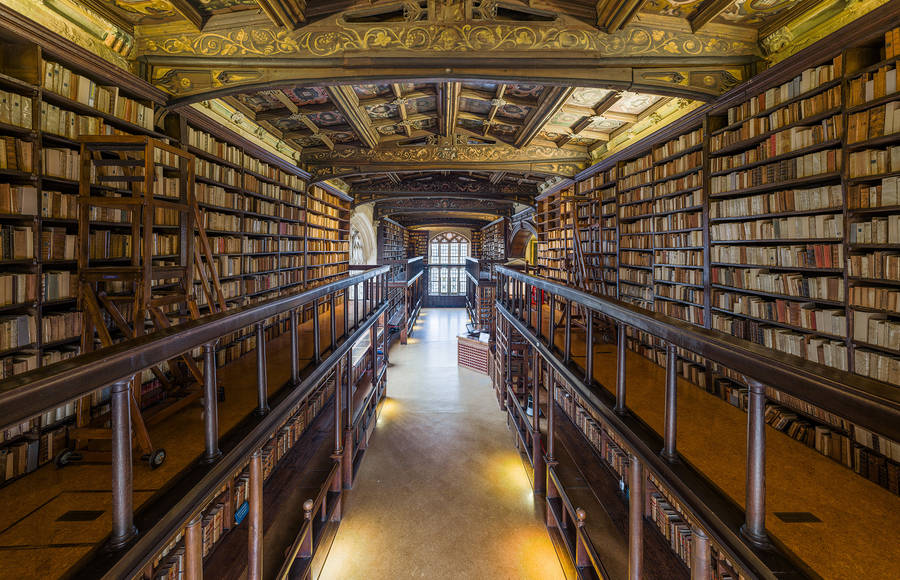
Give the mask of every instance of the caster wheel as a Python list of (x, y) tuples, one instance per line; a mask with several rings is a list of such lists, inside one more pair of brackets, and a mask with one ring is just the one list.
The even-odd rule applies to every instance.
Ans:
[(162, 449), (155, 450), (149, 455), (148, 462), (151, 469), (155, 469), (161, 466), (165, 462), (166, 456), (166, 451)]
[(71, 463), (77, 461), (81, 459), (81, 455), (78, 453), (68, 449), (64, 449), (64, 450), (57, 454), (54, 459), (54, 462), (57, 468), (62, 468)]

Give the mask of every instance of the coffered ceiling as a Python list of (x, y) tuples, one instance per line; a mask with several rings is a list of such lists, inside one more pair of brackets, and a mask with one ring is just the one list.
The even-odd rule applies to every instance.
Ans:
[(765, 51), (759, 44), (763, 36), (825, 3), (838, 5), (844, 0), (80, 0), (133, 36), (138, 66), (148, 81), (172, 95), (172, 110), (215, 100), (235, 111), (235, 124), (244, 119), (274, 136), (317, 179), (343, 179), (358, 203), (379, 202), (379, 212), (410, 221), (413, 213), (427, 219), (438, 211), (474, 219), (509, 214), (516, 204), (530, 203), (542, 183), (553, 177), (571, 177), (591, 163), (591, 152), (665, 122), (659, 110), (689, 108), (690, 103), (711, 99), (751, 76)]

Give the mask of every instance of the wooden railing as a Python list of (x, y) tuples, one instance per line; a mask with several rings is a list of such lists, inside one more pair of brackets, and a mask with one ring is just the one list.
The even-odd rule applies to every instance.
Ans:
[[(260, 448), (298, 406), (363, 335), (370, 331), (387, 307), (388, 267), (384, 266), (304, 292), (210, 315), (17, 376), (0, 382), (0, 425), (12, 425), (111, 385), (112, 463), (112, 529), (108, 543), (110, 550), (99, 552), (81, 577), (131, 578), (140, 574), (176, 532), (188, 523), (207, 499), (250, 459), (251, 489), (261, 491)], [(192, 351), (202, 347), (204, 355), (204, 455), (187, 469), (179, 481), (180, 495), (170, 497), (165, 508), (155, 506), (157, 514), (138, 534), (134, 524), (130, 403), (134, 376), (149, 368)], [(239, 440), (229, 442), (228, 448), (221, 450), (217, 418), (215, 344), (219, 338), (251, 326), (256, 329), (257, 420), (245, 429)], [(273, 398), (269, 398), (265, 321), (287, 313), (290, 318), (290, 380)], [(310, 306), (315, 313), (321, 304), (329, 304), (328, 330), (322, 330), (318, 315), (313, 316), (313, 361), (304, 369), (299, 368), (299, 313)], [(248, 570), (261, 565), (261, 519), (254, 529), (252, 504)], [(335, 450), (341, 451), (340, 389), (338, 385)], [(336, 301), (340, 295), (343, 301), (343, 334), (338, 335)], [(187, 567), (196, 570), (198, 554), (191, 554)], [(320, 348), (325, 331), (329, 339), (324, 349)]]
[[(771, 545), (765, 529), (765, 385), (790, 394), (894, 440), (900, 440), (900, 396), (895, 388), (880, 382), (780, 353), (715, 330), (703, 329), (670, 317), (644, 311), (622, 302), (599, 297), (505, 267), (497, 267), (497, 311), (603, 420), (603, 425), (623, 441), (629, 453), (629, 489), (643, 489), (642, 480), (648, 471), (654, 473), (674, 496), (700, 522), (693, 557), (698, 570), (709, 570), (709, 538), (743, 569), (762, 578), (804, 577), (801, 564)], [(742, 513), (724, 493), (679, 456), (676, 443), (676, 356), (679, 347), (742, 375), (749, 386), (746, 481), (746, 508)], [(647, 332), (667, 343), (664, 434), (662, 438), (627, 410), (625, 365), (627, 328)], [(584, 314), (584, 343), (594, 345), (594, 323), (601, 316), (614, 323), (618, 329), (617, 374), (614, 396), (593, 382), (594, 348), (586, 348), (582, 364), (574, 364), (572, 352), (572, 312), (577, 309)], [(640, 505), (630, 505), (629, 532), (629, 561), (639, 563), (642, 547)], [(555, 395), (551, 380), (547, 450), (548, 478), (553, 478)], [(640, 504), (640, 493), (632, 493), (629, 502)], [(543, 321), (545, 304), (554, 315)], [(556, 313), (562, 310), (564, 319), (558, 322)], [(557, 344), (558, 334), (562, 333), (562, 345)]]

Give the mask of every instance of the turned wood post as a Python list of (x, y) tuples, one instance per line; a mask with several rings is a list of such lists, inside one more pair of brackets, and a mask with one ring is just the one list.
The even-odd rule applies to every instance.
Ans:
[(708, 580), (711, 578), (710, 557), (710, 549), (709, 540), (703, 530), (697, 527), (692, 527), (691, 564), (691, 580)]
[(642, 574), (643, 552), (643, 478), (642, 467), (637, 457), (631, 455), (628, 470), (628, 491), (629, 497), (628, 514), (628, 544), (629, 548), (628, 559), (628, 580), (640, 580)]
[(292, 309), (289, 314), (290, 316), (290, 357), (291, 379), (292, 385), (297, 385), (299, 382), (299, 358), (298, 345), (299, 339), (298, 334), (299, 330), (298, 317), (298, 313), (296, 309)]
[(199, 513), (193, 519), (189, 521), (185, 529), (185, 555), (184, 580), (202, 580), (203, 576), (202, 531), (201, 527), (202, 519)]
[(218, 430), (217, 407), (218, 400), (217, 383), (217, 374), (214, 342), (204, 344), (204, 378), (203, 393), (205, 449), (203, 457), (203, 462), (212, 463), (218, 460), (222, 454), (218, 447)]
[(546, 474), (543, 455), (540, 425), (540, 380), (541, 360), (536, 347), (533, 351), (533, 384), (532, 388), (533, 394), (532, 435), (532, 451), (534, 475), (534, 491), (539, 494), (543, 494), (545, 490), (546, 480)]
[(249, 519), (248, 542), (248, 569), (247, 576), (248, 580), (261, 580), (263, 572), (263, 474), (261, 452), (257, 450), (251, 455), (250, 466), (249, 493)]
[(112, 471), (112, 531), (109, 543), (111, 549), (118, 550), (123, 548), (138, 534), (133, 522), (132, 438), (131, 419), (130, 413), (132, 392), (132, 378), (113, 383), (111, 391)]
[(314, 533), (312, 527), (312, 511), (314, 507), (314, 499), (308, 499), (303, 503), (304, 521), (304, 525), (309, 526), (308, 530), (302, 541), (298, 556), (302, 558), (308, 558), (312, 557), (313, 551), (313, 537)]
[(765, 386), (754, 380), (748, 380), (749, 391), (748, 402), (748, 419), (746, 493), (746, 501), (745, 522), (741, 529), (743, 535), (756, 545), (766, 545), (768, 541), (765, 529), (765, 497), (766, 493), (765, 468)]
[(586, 513), (584, 509), (579, 507), (575, 509), (576, 525), (576, 548), (575, 565), (579, 568), (586, 567), (591, 565), (587, 550), (585, 546), (583, 536), (587, 533), (583, 530), (586, 518)]
[(256, 350), (258, 402), (257, 413), (261, 415), (268, 413), (269, 409), (267, 399), (268, 395), (267, 391), (266, 344), (265, 328), (263, 321), (256, 323)]
[(671, 462), (677, 460), (676, 441), (677, 409), (677, 349), (675, 345), (671, 343), (667, 345), (665, 403), (664, 449), (661, 454), (664, 458)]
[(619, 414), (624, 414), (626, 411), (626, 370), (627, 358), (626, 343), (627, 339), (626, 334), (626, 326), (623, 322), (619, 322), (618, 326), (617, 357), (616, 396), (614, 411)]

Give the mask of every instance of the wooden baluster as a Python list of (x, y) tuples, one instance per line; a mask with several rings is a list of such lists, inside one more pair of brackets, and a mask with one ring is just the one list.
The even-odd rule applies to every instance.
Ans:
[(114, 550), (123, 549), (138, 534), (133, 522), (132, 432), (131, 425), (131, 393), (133, 377), (113, 384), (111, 390), (112, 471), (112, 531), (109, 543), (110, 548)]
[(258, 400), (257, 413), (261, 415), (267, 414), (269, 410), (268, 402), (267, 383), (267, 372), (266, 339), (264, 322), (258, 322), (256, 325), (256, 350), (257, 372), (257, 378)]
[(614, 411), (619, 414), (623, 414), (627, 412), (626, 401), (626, 375), (627, 353), (626, 345), (627, 339), (627, 328), (623, 321), (618, 324), (617, 361), (616, 390), (616, 398)]
[(628, 491), (629, 497), (628, 514), (628, 539), (629, 543), (628, 566), (628, 580), (640, 580), (642, 574), (643, 552), (643, 502), (642, 498), (643, 492), (643, 478), (642, 467), (637, 457), (631, 455), (628, 470)]
[(664, 448), (661, 454), (664, 458), (671, 462), (677, 460), (676, 441), (677, 409), (677, 349), (675, 345), (671, 343), (667, 345), (665, 403)]
[(701, 528), (697, 527), (692, 527), (691, 564), (691, 580), (710, 580), (711, 576), (709, 539)]
[(580, 568), (591, 566), (590, 559), (585, 544), (586, 539), (584, 537), (585, 533), (584, 528), (586, 517), (586, 513), (584, 509), (579, 507), (575, 509), (576, 525), (576, 536), (575, 540), (576, 544), (575, 567)]
[(212, 463), (218, 460), (222, 454), (218, 447), (218, 429), (217, 406), (218, 401), (217, 378), (215, 351), (215, 342), (204, 343), (204, 379), (203, 392), (205, 448), (203, 462)]
[(748, 425), (746, 491), (746, 501), (745, 522), (741, 528), (742, 534), (755, 544), (761, 546), (768, 545), (768, 540), (765, 529), (765, 497), (766, 493), (765, 470), (765, 398), (765, 386), (751, 378), (748, 382), (749, 391), (748, 396)]
[(314, 499), (307, 499), (303, 504), (303, 508), (305, 525), (309, 527), (308, 531), (302, 541), (298, 556), (302, 558), (311, 558), (313, 554), (313, 539), (314, 531), (312, 528), (312, 511), (314, 507)]
[(263, 473), (261, 451), (257, 450), (251, 455), (250, 464), (249, 495), (249, 519), (248, 542), (248, 569), (247, 576), (248, 580), (262, 580), (263, 569)]
[(203, 576), (203, 563), (202, 530), (201, 526), (202, 520), (201, 514), (197, 514), (193, 519), (189, 521), (185, 529), (185, 553), (184, 580), (202, 580)]

